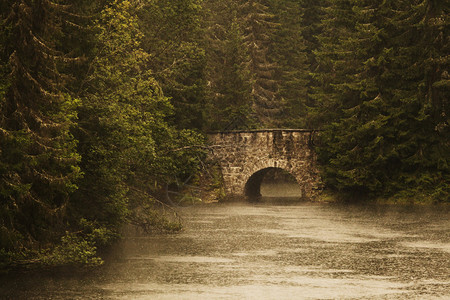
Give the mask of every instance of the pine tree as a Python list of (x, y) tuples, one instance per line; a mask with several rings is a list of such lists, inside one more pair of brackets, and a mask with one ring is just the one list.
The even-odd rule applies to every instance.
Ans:
[(269, 54), (270, 58), (279, 66), (276, 70), (274, 78), (278, 82), (280, 102), (283, 108), (281, 125), (296, 128), (305, 128), (306, 124), (307, 106), (308, 90), (309, 80), (308, 76), (309, 70), (306, 41), (303, 37), (305, 28), (302, 16), (303, 9), (300, 1), (274, 1), (271, 5), (271, 10), (275, 16), (275, 20), (279, 24), (274, 31)]
[[(173, 114), (173, 108), (168, 98), (164, 96), (160, 85), (153, 76), (152, 70), (147, 69), (152, 56), (141, 47), (144, 38), (139, 26), (136, 8), (130, 1), (121, 1), (117, 0), (103, 7), (91, 29), (92, 37), (88, 37), (96, 46), (86, 61), (89, 66), (87, 75), (79, 80), (82, 86), (79, 93), (82, 102), (79, 108), (79, 120), (76, 134), (80, 142), (78, 148), (82, 158), (80, 165), (84, 173), (84, 177), (77, 192), (74, 196), (71, 211), (75, 218), (84, 218), (98, 226), (104, 226), (114, 233), (125, 222), (130, 221), (134, 208), (150, 207), (163, 199), (159, 198), (162, 187), (180, 178), (189, 177), (198, 167), (196, 157), (202, 154), (193, 146), (203, 144), (200, 136), (190, 131), (178, 131), (166, 121)], [(160, 226), (164, 220), (155, 210), (148, 217), (154, 226)]]
[(78, 165), (79, 157), (75, 150), (76, 142), (69, 131), (75, 120), (77, 101), (69, 96), (65, 89), (69, 77), (60, 71), (65, 63), (72, 59), (63, 50), (60, 43), (62, 25), (66, 20), (67, 5), (46, 0), (31, 1), (21, 0), (19, 1), (3, 1), (1, 13), (1, 55), (2, 63), (0, 101), (0, 215), (0, 247), (4, 249), (15, 249), (32, 246), (38, 242), (44, 243), (59, 235), (64, 228), (63, 221), (69, 201), (70, 194), (76, 190), (75, 180), (81, 175)]
[(423, 0), (425, 1), (408, 1), (404, 3), (393, 3), (397, 15), (392, 20), (397, 32), (393, 41), (393, 50), (390, 58), (393, 63), (391, 79), (395, 78), (396, 85), (392, 92), (392, 98), (401, 102), (401, 110), (395, 111), (400, 118), (399, 122), (401, 135), (399, 141), (402, 157), (402, 167), (398, 182), (403, 189), (412, 191), (412, 194), (431, 193), (435, 199), (442, 200), (448, 199), (449, 191), (448, 185), (450, 181), (449, 168), (450, 157), (449, 153), (448, 100), (449, 99), (447, 70), (449, 65), (448, 52), (450, 46), (448, 36), (449, 27), (448, 20), (449, 4), (445, 2)]
[(150, 54), (147, 68), (153, 71), (153, 75), (160, 85), (165, 94), (170, 100), (174, 107), (173, 123), (180, 129), (201, 129), (205, 123), (203, 109), (205, 105), (205, 92), (206, 88), (205, 73), (205, 52), (202, 46), (203, 33), (201, 28), (203, 13), (202, 0), (157, 0), (155, 1), (147, 1), (137, 10), (139, 24), (143, 35), (142, 46), (143, 50)]
[(275, 126), (282, 112), (282, 104), (278, 96), (279, 84), (275, 78), (275, 74), (278, 67), (276, 63), (270, 59), (268, 52), (270, 47), (271, 40), (271, 36), (278, 24), (274, 22), (274, 15), (270, 13), (268, 5), (261, 0), (252, 0), (248, 1), (239, 1), (239, 21), (242, 27), (244, 44), (248, 51), (248, 68), (252, 79), (251, 84), (253, 102), (252, 105), (252, 111), (261, 127), (267, 127)]
[(301, 31), (304, 42), (305, 51), (308, 58), (308, 62), (310, 66), (310, 70), (314, 70), (316, 66), (315, 56), (313, 52), (319, 48), (320, 44), (317, 37), (319, 36), (322, 31), (322, 27), (323, 25), (322, 21), (326, 12), (323, 10), (324, 4), (325, 6), (324, 0), (302, 0), (300, 1), (296, 1), (301, 8), (301, 17), (300, 21), (301, 25)]
[(247, 66), (248, 56), (248, 52), (243, 42), (242, 31), (237, 16), (237, 4), (232, 1), (219, 2), (213, 1), (206, 3), (208, 11), (206, 46), (208, 91), (208, 102), (207, 113), (210, 117), (207, 127), (208, 130), (224, 130), (247, 129), (255, 126), (251, 111), (252, 104), (251, 89), (251, 76)]
[[(332, 116), (333, 123), (325, 128), (324, 136), (324, 146), (318, 149), (324, 163), (325, 177), (329, 185), (340, 190), (372, 196), (391, 196), (396, 193), (410, 191), (428, 193), (434, 189), (439, 192), (432, 192), (439, 198), (448, 193), (447, 183), (448, 179), (448, 144), (445, 140), (445, 125), (439, 130), (438, 124), (445, 124), (442, 118), (442, 100), (433, 101), (431, 98), (444, 99), (442, 91), (433, 90), (434, 82), (441, 80), (443, 72), (435, 70), (441, 70), (444, 45), (438, 37), (443, 35), (430, 26), (430, 13), (435, 7), (432, 2), (422, 1), (418, 5), (410, 1), (374, 1), (368, 0), (355, 3), (346, 10), (352, 17), (355, 22), (351, 33), (340, 40), (335, 51), (345, 64), (333, 63), (337, 71), (335, 75), (342, 73), (342, 77), (335, 76), (329, 88), (331, 104), (338, 108), (338, 114)], [(439, 113), (433, 112), (433, 106), (438, 108)], [(435, 64), (428, 64), (436, 57)], [(445, 26), (441, 23), (440, 30), (444, 30)], [(445, 13), (442, 8), (437, 15)]]
[(339, 119), (342, 113), (342, 109), (351, 104), (346, 103), (354, 101), (355, 93), (349, 90), (345, 91), (337, 92), (337, 85), (346, 81), (346, 72), (351, 72), (358, 64), (351, 60), (347, 60), (347, 55), (351, 54), (350, 50), (343, 48), (341, 42), (353, 34), (355, 21), (351, 11), (351, 5), (349, 0), (337, 0), (335, 1), (324, 1), (322, 9), (324, 13), (324, 17), (322, 21), (320, 34), (316, 36), (319, 46), (314, 52), (313, 50), (315, 65), (310, 74), (311, 78), (309, 90), (309, 103), (308, 123), (311, 128), (322, 129)]
[(387, 1), (380, 4), (376, 1), (362, 1), (353, 6), (352, 10), (355, 20), (354, 34), (348, 36), (346, 40), (341, 41), (341, 48), (347, 49), (346, 58), (354, 61), (354, 69), (346, 69), (346, 80), (336, 85), (336, 90), (339, 94), (349, 90), (353, 95), (353, 101), (347, 104), (333, 129), (338, 129), (338, 134), (334, 136), (334, 152), (333, 157), (330, 161), (330, 167), (337, 181), (335, 185), (338, 189), (355, 191), (364, 194), (374, 194), (382, 192), (385, 188), (385, 184), (389, 182), (394, 170), (399, 167), (399, 162), (391, 151), (393, 125), (390, 121), (391, 116), (388, 110), (392, 105), (391, 100), (386, 91), (386, 85), (382, 83), (382, 75), (388, 64), (385, 58), (389, 41), (384, 22), (392, 10), (388, 6)]

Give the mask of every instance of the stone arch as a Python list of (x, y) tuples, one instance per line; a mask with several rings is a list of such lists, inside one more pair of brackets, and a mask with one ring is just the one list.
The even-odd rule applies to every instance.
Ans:
[(315, 130), (291, 129), (264, 129), (260, 130), (248, 130), (210, 133), (208, 136), (211, 147), (210, 157), (220, 165), (224, 186), (224, 193), (229, 197), (245, 195), (246, 184), (255, 173), (250, 184), (258, 182), (258, 176), (263, 176), (258, 172), (267, 168), (280, 168), (292, 174), (301, 188), (302, 197), (314, 198), (321, 186), (320, 176), (316, 164), (316, 156), (311, 146), (311, 142), (316, 134)]
[(253, 201), (257, 201), (262, 197), (261, 192), (261, 185), (265, 176), (271, 171), (275, 170), (283, 172), (289, 174), (295, 181), (298, 185), (300, 190), (301, 186), (299, 185), (301, 184), (292, 172), (290, 172), (284, 168), (276, 167), (265, 167), (255, 172), (249, 176), (245, 182), (244, 190), (244, 194), (249, 200)]

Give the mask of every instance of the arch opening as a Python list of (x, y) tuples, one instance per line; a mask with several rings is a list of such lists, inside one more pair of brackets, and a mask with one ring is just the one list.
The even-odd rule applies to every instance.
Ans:
[(246, 182), (244, 190), (245, 195), (249, 201), (259, 201), (264, 198), (292, 198), (298, 199), (302, 198), (304, 194), (300, 185), (292, 174), (283, 169), (275, 167), (268, 167), (270, 168), (265, 168), (254, 173)]

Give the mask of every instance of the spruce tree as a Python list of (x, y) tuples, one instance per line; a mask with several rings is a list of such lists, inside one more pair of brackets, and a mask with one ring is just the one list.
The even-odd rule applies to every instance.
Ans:
[(248, 52), (248, 68), (252, 79), (251, 84), (251, 91), (253, 100), (252, 107), (252, 111), (258, 121), (260, 127), (267, 127), (276, 126), (282, 112), (282, 104), (278, 95), (279, 89), (279, 83), (275, 78), (275, 74), (278, 67), (276, 63), (269, 57), (269, 50), (271, 42), (271, 37), (275, 29), (278, 24), (274, 22), (274, 15), (270, 13), (269, 6), (262, 0), (252, 0), (248, 1), (239, 1), (239, 19), (242, 27), (244, 44)]
[(75, 150), (76, 142), (69, 130), (76, 118), (77, 100), (72, 98), (65, 90), (69, 77), (61, 71), (65, 63), (72, 59), (63, 50), (60, 41), (63, 25), (69, 6), (47, 0), (21, 1), (3, 1), (1, 13), (1, 49), (0, 132), (0, 249), (19, 249), (50, 241), (61, 234), (65, 228), (63, 222), (70, 196), (77, 188), (75, 183), (80, 174), (80, 170), (78, 166), (79, 156)]
[(351, 102), (355, 97), (355, 93), (348, 90), (337, 93), (337, 85), (346, 81), (346, 72), (351, 72), (359, 64), (347, 59), (346, 55), (350, 53), (349, 50), (342, 47), (342, 41), (352, 35), (355, 24), (355, 21), (351, 11), (351, 3), (347, 0), (337, 0), (335, 1), (323, 1), (322, 11), (324, 12), (324, 16), (321, 22), (322, 31), (316, 37), (320, 46), (313, 52), (315, 64), (309, 75), (311, 76), (309, 91), (309, 103), (308, 123), (313, 128), (322, 129), (339, 119), (342, 113), (342, 109), (346, 107), (346, 102)]
[(439, 201), (448, 201), (449, 190), (448, 183), (450, 182), (449, 173), (450, 150), (448, 142), (449, 138), (448, 105), (449, 94), (448, 89), (448, 68), (449, 64), (448, 53), (450, 44), (448, 37), (449, 27), (448, 20), (449, 4), (445, 2), (423, 0), (425, 1), (407, 1), (403, 3), (394, 3), (396, 14), (392, 21), (397, 32), (393, 41), (393, 50), (390, 57), (393, 64), (391, 79), (395, 78), (396, 85), (392, 92), (392, 98), (401, 102), (402, 111), (396, 110), (401, 118), (399, 122), (401, 134), (400, 144), (402, 159), (401, 173), (398, 181), (401, 188), (405, 190), (404, 194), (415, 195), (429, 195)]
[(248, 52), (243, 41), (243, 33), (238, 18), (238, 4), (232, 1), (226, 1), (220, 2), (212, 1), (205, 4), (208, 11), (207, 26), (205, 44), (207, 63), (208, 97), (208, 104), (206, 112), (210, 117), (206, 126), (207, 130), (231, 130), (252, 128), (256, 125), (251, 112), (252, 105), (251, 86), (251, 76), (248, 66)]
[[(197, 157), (202, 153), (193, 145), (202, 145), (202, 139), (199, 135), (187, 130), (179, 131), (169, 124), (168, 119), (173, 113), (173, 107), (153, 76), (153, 71), (148, 68), (152, 53), (148, 53), (141, 47), (144, 39), (137, 17), (138, 8), (130, 2), (116, 0), (102, 8), (91, 28), (91, 36), (87, 37), (95, 46), (86, 61), (88, 72), (79, 79), (80, 84), (79, 95), (82, 101), (79, 110), (79, 120), (76, 135), (80, 141), (78, 149), (82, 157), (80, 165), (84, 173), (84, 177), (77, 192), (73, 197), (71, 211), (75, 218), (84, 218), (98, 227), (104, 226), (111, 232), (116, 232), (122, 223), (132, 221), (137, 209), (152, 208), (155, 203), (165, 200), (161, 196), (163, 187), (179, 178), (184, 179), (196, 172), (198, 165)], [(164, 218), (156, 211), (152, 211), (146, 217), (151, 224), (158, 226), (165, 224)]]
[[(330, 102), (337, 109), (337, 114), (331, 115), (332, 123), (326, 127), (323, 135), (324, 145), (318, 149), (324, 166), (324, 175), (329, 185), (341, 191), (373, 196), (391, 196), (397, 193), (404, 195), (432, 194), (435, 199), (448, 195), (448, 145), (446, 141), (445, 110), (443, 90), (436, 88), (446, 75), (442, 70), (445, 63), (445, 39), (439, 39), (446, 27), (443, 22), (438, 26), (431, 26), (436, 15), (441, 17), (446, 13), (442, 8), (437, 10), (432, 1), (422, 1), (418, 4), (413, 1), (366, 1), (354, 2), (346, 11), (354, 21), (354, 27), (349, 27), (352, 33), (339, 40), (333, 53), (345, 63), (341, 64), (336, 59), (332, 65), (336, 71), (329, 86)], [(324, 94), (317, 93), (318, 100), (324, 100)]]
[(282, 105), (282, 116), (279, 124), (284, 127), (301, 128), (305, 128), (306, 124), (308, 89), (309, 82), (308, 73), (309, 66), (308, 62), (306, 40), (303, 38), (305, 29), (302, 17), (303, 13), (303, 9), (300, 1), (273, 1), (271, 5), (271, 9), (279, 26), (275, 28), (273, 35), (269, 53), (270, 58), (277, 63), (278, 67), (276, 70), (274, 78), (278, 81), (279, 91), (280, 105)]
[(156, 1), (144, 1), (141, 7), (137, 6), (138, 22), (143, 35), (142, 46), (143, 50), (150, 54), (147, 64), (147, 68), (153, 71), (153, 75), (174, 107), (173, 124), (180, 129), (201, 129), (205, 121), (204, 114), (206, 82), (205, 77), (205, 53), (202, 43), (204, 33), (201, 27), (204, 15), (202, 0), (156, 0)]

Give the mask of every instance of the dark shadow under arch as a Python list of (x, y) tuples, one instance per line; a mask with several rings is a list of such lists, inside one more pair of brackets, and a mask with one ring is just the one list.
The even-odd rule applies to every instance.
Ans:
[(273, 167), (269, 167), (260, 170), (256, 172), (252, 175), (250, 177), (247, 181), (245, 185), (244, 191), (245, 195), (249, 201), (258, 201), (262, 198), (261, 189), (261, 185), (266, 175), (270, 173), (272, 174), (277, 173), (281, 174), (286, 177), (286, 176), (290, 177), (290, 180), (298, 184), (294, 176), (285, 170), (281, 168)]

